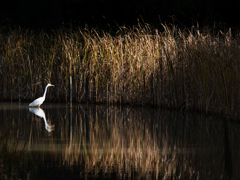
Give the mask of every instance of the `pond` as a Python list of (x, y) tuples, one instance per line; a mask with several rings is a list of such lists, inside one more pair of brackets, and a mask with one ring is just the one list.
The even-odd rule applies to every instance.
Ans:
[(0, 144), (1, 148), (0, 165), (0, 178), (7, 179), (89, 179), (232, 179), (238, 179), (240, 172), (240, 126), (234, 122), (229, 121), (228, 118), (222, 118), (194, 113), (188, 113), (161, 109), (112, 106), (91, 106), (73, 105), (71, 110), (67, 104), (49, 104), (45, 103), (39, 108), (29, 108), (28, 104), (8, 103), (0, 103)]

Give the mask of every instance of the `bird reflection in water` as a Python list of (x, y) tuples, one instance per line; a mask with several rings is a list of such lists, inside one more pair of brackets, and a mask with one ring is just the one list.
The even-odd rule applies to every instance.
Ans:
[(43, 118), (45, 124), (45, 128), (49, 133), (50, 136), (51, 134), (51, 132), (54, 131), (54, 125), (49, 125), (46, 120), (46, 117), (44, 111), (40, 108), (29, 108), (29, 110), (32, 114), (33, 113), (38, 116), (42, 118)]

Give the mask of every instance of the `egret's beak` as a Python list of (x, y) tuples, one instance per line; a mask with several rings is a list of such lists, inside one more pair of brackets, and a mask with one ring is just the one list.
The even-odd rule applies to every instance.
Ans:
[(49, 86), (53, 86), (55, 85), (51, 85)]

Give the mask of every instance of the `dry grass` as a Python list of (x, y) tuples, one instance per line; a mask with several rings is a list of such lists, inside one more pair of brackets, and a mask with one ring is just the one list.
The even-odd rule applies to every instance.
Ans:
[[(67, 101), (68, 81), (69, 75), (73, 76), (73, 102), (84, 102), (84, 80), (88, 75), (90, 79), (91, 90), (90, 101), (100, 103), (117, 104), (115, 103), (125, 104), (146, 105), (151, 104), (173, 108), (182, 108), (199, 111), (229, 114), (233, 119), (238, 119), (239, 113), (239, 81), (240, 39), (238, 35), (232, 37), (230, 29), (227, 33), (219, 32), (213, 35), (208, 32), (201, 32), (197, 29), (181, 30), (173, 26), (164, 26), (164, 31), (153, 30), (149, 26), (129, 28), (122, 28), (113, 36), (105, 32), (97, 32), (93, 29), (89, 30), (62, 30), (56, 31), (51, 34), (41, 33), (37, 34), (31, 31), (15, 31), (0, 35), (0, 49), (1, 53), (0, 66), (1, 81), (0, 94), (2, 100), (29, 101), (43, 93), (44, 86), (50, 81), (57, 86), (48, 93), (48, 100)], [(154, 96), (150, 93), (154, 91)]]

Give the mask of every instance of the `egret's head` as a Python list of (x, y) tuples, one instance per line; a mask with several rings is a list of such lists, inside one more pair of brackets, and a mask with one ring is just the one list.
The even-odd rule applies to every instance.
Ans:
[(51, 86), (55, 86), (53, 85), (49, 83), (48, 83), (47, 87)]

